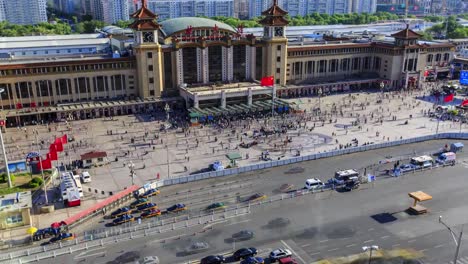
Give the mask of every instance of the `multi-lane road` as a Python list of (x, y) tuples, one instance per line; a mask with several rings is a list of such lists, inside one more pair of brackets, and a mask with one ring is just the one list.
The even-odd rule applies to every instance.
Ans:
[[(211, 224), (201, 225), (159, 234), (84, 252), (78, 252), (55, 258), (54, 263), (118, 263), (118, 256), (133, 251), (141, 256), (158, 256), (162, 263), (184, 263), (197, 260), (209, 254), (226, 253), (244, 246), (258, 247), (261, 255), (265, 256), (274, 248), (285, 247), (293, 251), (299, 263), (310, 263), (321, 259), (360, 253), (363, 245), (376, 245), (384, 249), (412, 249), (422, 254), (424, 262), (437, 264), (448, 263), (452, 259), (455, 248), (450, 234), (438, 221), (439, 215), (443, 215), (445, 220), (456, 228), (468, 221), (466, 199), (468, 156), (460, 152), (458, 165), (403, 176), (399, 178), (379, 177), (375, 183), (362, 185), (359, 190), (346, 193), (328, 191), (274, 202), (252, 207), (251, 213)], [(313, 161), (246, 174), (162, 188), (161, 195), (152, 199), (162, 208), (178, 203), (185, 203), (190, 210), (180, 215), (189, 213), (193, 216), (201, 213), (211, 202), (224, 202), (231, 206), (237, 205), (240, 200), (260, 191), (268, 196), (277, 195), (279, 186), (287, 182), (301, 189), (306, 178), (316, 177), (324, 181), (332, 176), (339, 169), (355, 168), (363, 172), (366, 166), (369, 174), (383, 166), (369, 167), (391, 157), (406, 156), (425, 153), (439, 149), (450, 141), (442, 140), (372, 151)], [(435, 199), (424, 203), (431, 211), (422, 216), (410, 216), (404, 211), (412, 204), (407, 193), (422, 190), (432, 195)], [(187, 255), (182, 252), (194, 242), (207, 242), (211, 249), (199, 254)], [(233, 243), (229, 238), (232, 234), (245, 229), (254, 231), (255, 237), (249, 241)], [(468, 255), (462, 246), (461, 257)], [(284, 224), (278, 218), (289, 219)], [(104, 228), (100, 222), (96, 227)], [(50, 263), (47, 259), (41, 263)]]

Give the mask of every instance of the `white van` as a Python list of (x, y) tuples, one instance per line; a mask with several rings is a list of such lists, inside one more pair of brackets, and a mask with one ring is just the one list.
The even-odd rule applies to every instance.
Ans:
[(427, 155), (422, 155), (424, 156), (417, 157), (413, 157), (410, 161), (411, 164), (417, 166), (417, 168), (428, 168), (433, 166), (434, 161), (431, 157)]
[(83, 183), (87, 183), (91, 182), (91, 174), (90, 176), (89, 172), (85, 171), (86, 172), (82, 172), (81, 175), (81, 180)]
[(318, 179), (317, 178), (313, 178), (311, 179), (307, 179), (305, 183), (305, 189), (312, 190), (318, 189), (322, 188), (324, 184)]

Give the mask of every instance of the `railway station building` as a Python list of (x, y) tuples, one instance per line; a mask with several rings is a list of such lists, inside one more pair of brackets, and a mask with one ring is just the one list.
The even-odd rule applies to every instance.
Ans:
[[(157, 15), (148, 9), (146, 0), (142, 0), (141, 8), (131, 15), (133, 22), (130, 26), (134, 33), (133, 44), (126, 36), (124, 45), (130, 49), (122, 57), (114, 44), (120, 38), (116, 37), (109, 44), (109, 53), (67, 55), (50, 51), (42, 57), (28, 56), (0, 58), (1, 115), (0, 120), (6, 120), (7, 127), (60, 119), (81, 119), (126, 114), (164, 108), (167, 102), (173, 107), (220, 112), (237, 109), (254, 110), (285, 97), (310, 96), (326, 93), (354, 91), (368, 89), (418, 89), (429, 71), (449, 72), (455, 49), (453, 43), (445, 43), (422, 41), (420, 35), (408, 28), (384, 38), (336, 38), (331, 36), (319, 41), (289, 40), (287, 36), (288, 24), (285, 11), (274, 0), (271, 7), (262, 13), (263, 36), (244, 33), (242, 26), (235, 28), (221, 22), (205, 18), (193, 17), (184, 17), (159, 21)], [(275, 86), (261, 86), (259, 81), (266, 76), (273, 76)], [(77, 49), (72, 42), (67, 44), (70, 49)], [(17, 47), (25, 43), (18, 42)]]

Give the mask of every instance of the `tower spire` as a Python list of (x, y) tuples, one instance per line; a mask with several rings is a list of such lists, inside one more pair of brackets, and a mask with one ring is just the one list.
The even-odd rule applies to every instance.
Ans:
[(145, 0), (141, 0), (142, 6), (142, 7), (147, 8), (147, 1)]

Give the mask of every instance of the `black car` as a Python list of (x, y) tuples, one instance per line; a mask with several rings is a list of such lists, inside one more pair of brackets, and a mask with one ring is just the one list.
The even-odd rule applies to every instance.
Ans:
[(129, 251), (119, 256), (112, 261), (107, 262), (107, 264), (122, 264), (127, 263), (134, 262), (140, 259), (140, 253), (136, 251)]
[(223, 256), (219, 255), (215, 256), (216, 255), (211, 255), (206, 257), (202, 259), (201, 258), (200, 264), (220, 264), (225, 262), (225, 258)]
[(252, 239), (254, 237), (254, 233), (251, 231), (247, 230), (243, 230), (241, 231), (236, 233), (232, 235), (232, 239), (235, 241), (242, 241)]
[(233, 253), (233, 258), (237, 261), (238, 261), (245, 258), (253, 256), (255, 256), (258, 252), (256, 248), (250, 247), (252, 248), (242, 248)]

